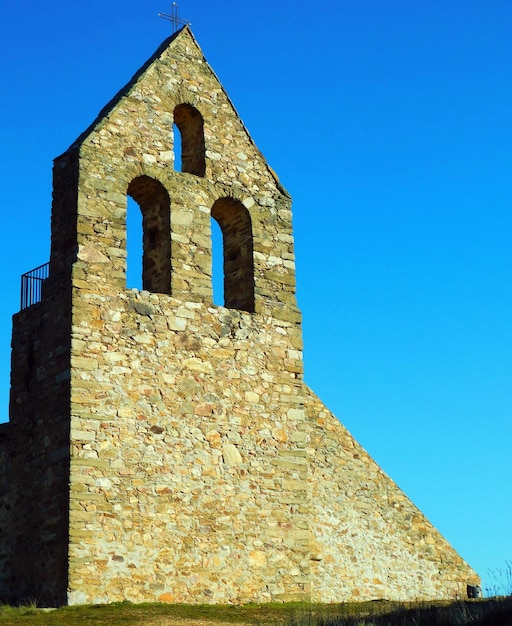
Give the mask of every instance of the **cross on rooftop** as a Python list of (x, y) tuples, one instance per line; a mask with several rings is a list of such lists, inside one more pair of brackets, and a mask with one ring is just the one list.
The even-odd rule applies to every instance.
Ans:
[(158, 13), (158, 16), (166, 20), (171, 22), (173, 29), (173, 34), (181, 27), (186, 25), (190, 25), (190, 22), (179, 17), (178, 12), (178, 6), (176, 2), (173, 2), (171, 6), (171, 13)]

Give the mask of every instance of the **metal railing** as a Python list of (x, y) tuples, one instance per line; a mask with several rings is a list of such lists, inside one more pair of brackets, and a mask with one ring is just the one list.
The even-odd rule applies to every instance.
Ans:
[(41, 301), (42, 295), (42, 287), (43, 283), (49, 276), (50, 263), (46, 263), (26, 273), (21, 276), (21, 310), (25, 309)]

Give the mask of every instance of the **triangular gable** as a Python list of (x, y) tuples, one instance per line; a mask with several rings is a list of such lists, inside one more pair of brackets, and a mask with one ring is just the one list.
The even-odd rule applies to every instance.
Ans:
[(109, 118), (116, 108), (133, 90), (151, 68), (161, 60), (167, 52), (171, 53), (173, 44), (180, 39), (187, 38), (198, 54), (216, 81), (223, 95), (230, 105), (253, 148), (265, 164), (270, 175), (280, 191), (285, 195), (289, 197), (287, 190), (281, 185), (278, 175), (269, 165), (253, 139), (238, 113), (232, 101), (215, 72), (207, 61), (189, 26), (186, 25), (165, 40), (161, 44), (153, 54), (130, 79), (101, 110), (93, 122), (79, 136), (71, 145), (66, 152), (73, 150), (85, 144), (94, 132), (100, 130), (105, 121)]

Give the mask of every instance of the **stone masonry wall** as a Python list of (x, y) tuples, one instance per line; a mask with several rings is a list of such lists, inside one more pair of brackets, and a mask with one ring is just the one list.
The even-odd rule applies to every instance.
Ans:
[(179, 602), (241, 602), (308, 598), (310, 594), (307, 466), (303, 448), (307, 436), (304, 410), (296, 368), (287, 366), (293, 348), (286, 334), (289, 323), (192, 302), (184, 303), (165, 296), (134, 291), (109, 296), (80, 292), (83, 307), (76, 305), (73, 323), (71, 461), (70, 602), (141, 601), (160, 599)]
[[(137, 75), (101, 117), (71, 150), (55, 161), (67, 167), (73, 153), (79, 152), (78, 193), (78, 259), (87, 265), (89, 274), (80, 276), (80, 262), (75, 266), (74, 285), (80, 288), (85, 280), (97, 290), (124, 289), (126, 285), (126, 197), (129, 186), (140, 177), (147, 177), (161, 184), (169, 192), (171, 219), (171, 295), (183, 301), (212, 302), (210, 216), (214, 202), (224, 199), (239, 201), (249, 211), (252, 224), (256, 312), (300, 323), (295, 296), (295, 271), (291, 219), (291, 201), (256, 148), (228, 98), (189, 31), (185, 29), (168, 46), (163, 46), (141, 76)], [(174, 162), (173, 111), (185, 101), (197, 108), (204, 120), (206, 175), (202, 177), (176, 171)], [(52, 231), (52, 255), (69, 248), (69, 228), (62, 226), (63, 238)], [(66, 216), (58, 216), (54, 221), (62, 225)]]
[[(300, 314), (296, 306), (290, 200), (268, 168), (187, 29), (166, 48), (71, 152), (79, 152), (77, 161), (64, 154), (55, 164), (73, 168), (78, 161), (78, 252), (73, 268), (73, 323), (71, 369), (71, 491), (69, 597), (71, 602), (164, 599), (189, 602), (266, 600), (310, 597), (306, 466), (303, 456), (305, 417), (299, 392), (302, 369)], [(239, 203), (248, 216), (253, 246), (255, 315), (212, 306), (212, 287), (210, 215), (220, 201), (227, 212)], [(162, 188), (169, 194), (171, 253), (171, 295), (126, 290), (126, 203), (128, 190), (135, 188), (134, 197), (158, 224), (158, 210), (150, 208), (147, 196), (162, 198)], [(204, 119), (205, 177), (178, 171), (174, 168), (172, 113), (185, 102), (196, 108)], [(151, 193), (138, 193), (143, 184)], [(158, 228), (166, 235), (163, 219)]]
[[(55, 162), (50, 278), (41, 303), (15, 317), (9, 446), (15, 457), (11, 468), (19, 535), (13, 542), (13, 582), (57, 604), (112, 601), (235, 602), (305, 599), (330, 602), (347, 599), (441, 597), (461, 596), (475, 575), (303, 383), (301, 315), (296, 303), (291, 201), (251, 139), (187, 27), (168, 40), (103, 111), (97, 121)], [(144, 226), (144, 291), (126, 289), (126, 210), (128, 194), (140, 204)], [(212, 305), (211, 216), (223, 229), (228, 277), (226, 303), (244, 310)], [(186, 143), (182, 170), (174, 163), (174, 121)]]
[(312, 600), (326, 602), (353, 601), (380, 598), (407, 600), (445, 598), (466, 598), (466, 584), (478, 585), (480, 580), (449, 544), (313, 393), (307, 389), (305, 397), (306, 412), (312, 429), (309, 447), (311, 461), (309, 479), (311, 488), (312, 576)]
[[(71, 403), (71, 438), (70, 601), (150, 600), (232, 602), (309, 597), (313, 580), (313, 597), (319, 600), (462, 595), (471, 571), (302, 384), (300, 315), (296, 307), (290, 200), (259, 154), (187, 28), (133, 82), (78, 145), (78, 256), (73, 268), (73, 317)], [(171, 248), (171, 295), (125, 290), (126, 193), (136, 180), (150, 181), (158, 181), (156, 197), (166, 190), (169, 196), (170, 226)], [(255, 314), (212, 307), (210, 215), (216, 202), (223, 199), (241, 202), (249, 214), (253, 239)], [(205, 176), (176, 172), (173, 162), (172, 112), (184, 103), (194, 106), (204, 120)]]
[(14, 316), (13, 323), (10, 410), (10, 420), (6, 444), (9, 458), (8, 468), (9, 530), (8, 536), (2, 536), (2, 542), (9, 542), (12, 553), (10, 564), (10, 601), (37, 601), (52, 605), (66, 602), (68, 537), (69, 467), (69, 394), (70, 314), (69, 287), (54, 282), (56, 292), (49, 283), (45, 300)]

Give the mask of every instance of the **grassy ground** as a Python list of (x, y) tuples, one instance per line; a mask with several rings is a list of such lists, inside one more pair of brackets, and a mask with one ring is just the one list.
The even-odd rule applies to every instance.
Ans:
[(227, 626), (235, 624), (266, 626), (482, 626), (512, 626), (512, 598), (430, 605), (406, 605), (382, 601), (374, 602), (331, 605), (312, 605), (295, 603), (233, 606), (203, 605), (199, 606), (155, 604), (134, 605), (129, 603), (107, 605), (72, 607), (64, 607), (54, 610), (38, 609), (34, 607), (0, 607), (0, 625), (5, 626), (118, 626)]

